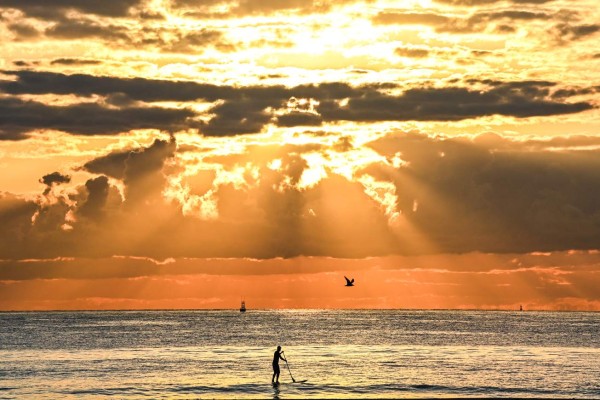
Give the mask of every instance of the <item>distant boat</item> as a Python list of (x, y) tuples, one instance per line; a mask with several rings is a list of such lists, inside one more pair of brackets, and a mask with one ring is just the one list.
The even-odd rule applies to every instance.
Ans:
[(241, 301), (240, 313), (241, 312), (246, 312), (246, 308), (245, 301)]

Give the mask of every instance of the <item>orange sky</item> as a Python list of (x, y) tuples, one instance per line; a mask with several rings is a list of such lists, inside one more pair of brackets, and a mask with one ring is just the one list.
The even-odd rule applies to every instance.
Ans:
[[(393, 256), (351, 260), (345, 259), (302, 257), (291, 259), (169, 259), (161, 261), (145, 258), (118, 257), (110, 259), (27, 260), (0, 263), (0, 308), (7, 310), (50, 309), (121, 309), (208, 308), (236, 308), (243, 297), (250, 308), (451, 308), (518, 309), (520, 305), (529, 310), (599, 310), (600, 306), (598, 291), (600, 254), (596, 252), (559, 252), (555, 253), (513, 254), (498, 255), (474, 253), (459, 255), (415, 256)], [(344, 286), (344, 274), (354, 278), (357, 284), (350, 288)]]
[[(65, 0), (51, 6), (40, 0), (0, 0), (0, 109), (0, 309), (236, 308), (243, 296), (251, 308), (455, 308), (600, 310), (598, 254), (600, 247), (600, 23), (600, 11), (595, 0), (337, 0), (332, 2), (252, 0), (106, 0), (96, 3)], [(357, 278), (355, 288), (344, 288), (344, 274)]]

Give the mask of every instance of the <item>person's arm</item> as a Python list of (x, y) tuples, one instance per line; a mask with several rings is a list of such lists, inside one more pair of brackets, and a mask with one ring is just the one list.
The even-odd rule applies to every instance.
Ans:
[(285, 361), (286, 362), (288, 361), (283, 357), (283, 353), (282, 351), (279, 355), (281, 359)]

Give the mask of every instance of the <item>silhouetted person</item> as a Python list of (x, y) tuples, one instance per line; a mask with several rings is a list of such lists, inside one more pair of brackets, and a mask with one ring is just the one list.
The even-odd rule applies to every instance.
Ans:
[(276, 384), (280, 383), (278, 381), (280, 373), (279, 363), (279, 359), (281, 359), (287, 362), (287, 361), (282, 355), (281, 346), (278, 346), (276, 351), (274, 353), (273, 361), (272, 363), (273, 371), (272, 384)]
[(346, 281), (346, 285), (345, 286), (349, 287), (354, 286), (354, 279), (351, 279), (351, 280), (345, 276), (344, 277)]

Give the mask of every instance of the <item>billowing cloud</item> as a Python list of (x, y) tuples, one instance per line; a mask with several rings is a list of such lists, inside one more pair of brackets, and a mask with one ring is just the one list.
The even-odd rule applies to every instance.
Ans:
[[(179, 159), (174, 140), (157, 140), (148, 147), (112, 153), (88, 162), (84, 168), (101, 176), (87, 181), (78, 195), (69, 195), (69, 202), (56, 191), (34, 211), (28, 201), (6, 212), (22, 215), (20, 230), (25, 233), (12, 238), (20, 243), (11, 247), (9, 253), (20, 252), (18, 258), (89, 255), (134, 254), (157, 258), (180, 257), (252, 257), (259, 258), (307, 256), (361, 257), (391, 254), (479, 252), (525, 252), (596, 248), (600, 234), (600, 192), (592, 189), (600, 186), (597, 139), (584, 137), (549, 141), (518, 142), (491, 135), (470, 139), (433, 138), (426, 135), (398, 133), (373, 141), (364, 149), (352, 147), (292, 146), (280, 149), (257, 147), (245, 154), (227, 158), (199, 156), (207, 169), (222, 166), (197, 182), (177, 180), (177, 176), (187, 164)], [(334, 166), (325, 167), (314, 164), (315, 157), (338, 157), (335, 152), (363, 152), (370, 148), (377, 152), (381, 158), (355, 167), (352, 180), (335, 172)], [(106, 176), (120, 180), (124, 186), (124, 202)], [(72, 247), (46, 245), (70, 238)], [(169, 201), (162, 196), (168, 192)]]
[[(489, 151), (498, 145), (497, 141), (474, 143), (458, 140), (432, 141), (422, 136), (400, 135), (394, 139), (385, 138), (373, 143), (373, 147), (389, 158), (399, 152), (409, 166), (397, 170), (383, 166), (373, 167), (372, 173), (394, 181), (399, 193), (404, 193), (398, 205), (405, 216), (437, 243), (448, 251), (468, 251), (473, 246), (489, 252), (542, 250), (576, 248), (594, 248), (599, 245), (595, 233), (599, 226), (600, 209), (590, 204), (600, 199), (600, 194), (590, 189), (597, 186), (600, 175), (596, 173), (598, 167), (595, 157), (580, 159), (578, 152), (521, 151), (528, 147), (514, 143), (503, 151)], [(597, 149), (584, 152), (589, 155), (596, 154)], [(419, 209), (413, 213), (415, 201)]]

